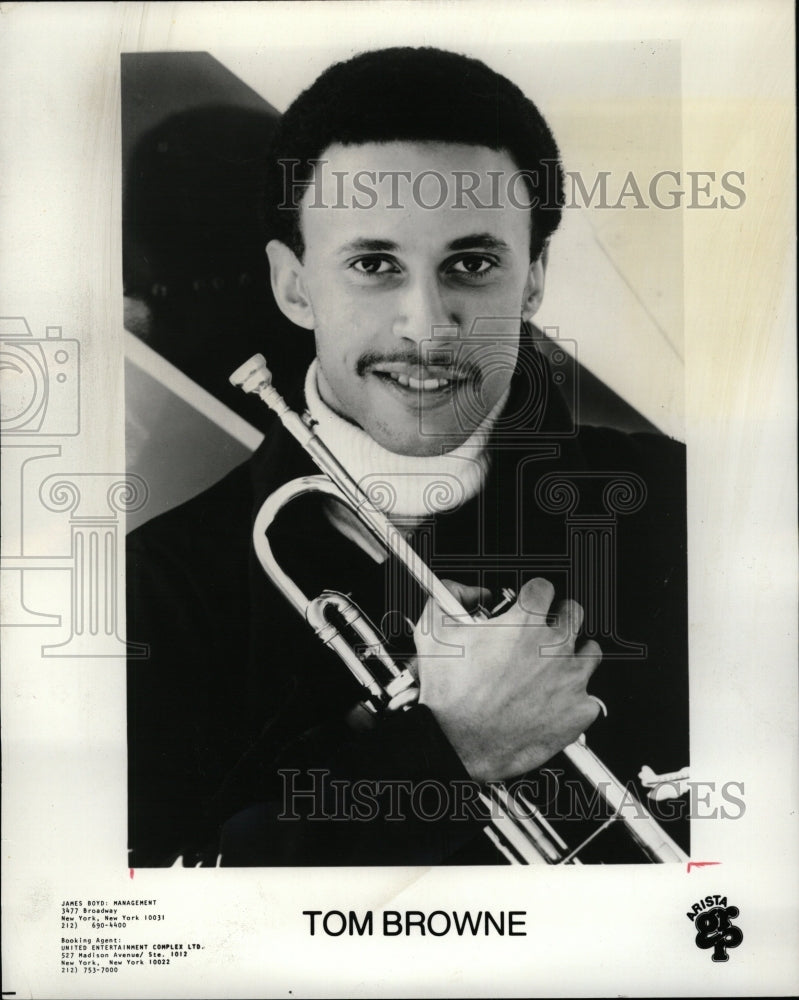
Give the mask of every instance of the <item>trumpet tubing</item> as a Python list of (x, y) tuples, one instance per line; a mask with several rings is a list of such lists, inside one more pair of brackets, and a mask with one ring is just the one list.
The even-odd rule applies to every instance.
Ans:
[[(232, 384), (261, 398), (317, 464), (322, 474), (302, 477), (281, 486), (265, 500), (255, 519), (253, 537), (255, 552), (266, 574), (313, 629), (320, 641), (335, 652), (364, 689), (357, 725), (375, 724), (382, 713), (407, 710), (418, 700), (419, 692), (413, 672), (390, 654), (384, 636), (350, 597), (330, 589), (310, 599), (276, 561), (267, 533), (281, 509), (298, 497), (317, 492), (345, 504), (386, 552), (400, 561), (413, 580), (450, 616), (463, 619), (470, 616), (389, 519), (369, 498), (314, 430), (313, 420), (292, 410), (271, 383), (271, 375), (262, 355), (256, 355), (229, 376)], [(599, 826), (571, 847), (537, 806), (523, 795), (511, 795), (501, 783), (488, 785), (479, 797), (487, 819), (483, 830), (500, 855), (510, 864), (581, 864), (580, 854), (610, 827), (622, 827), (631, 847), (646, 860), (657, 862), (685, 861), (688, 857), (640, 803), (631, 801), (630, 793), (587, 746), (583, 737), (563, 750), (564, 757), (590, 789), (603, 800), (608, 815)], [(515, 600), (515, 594), (505, 590), (496, 614)], [(491, 617), (491, 613), (481, 609), (473, 618)]]

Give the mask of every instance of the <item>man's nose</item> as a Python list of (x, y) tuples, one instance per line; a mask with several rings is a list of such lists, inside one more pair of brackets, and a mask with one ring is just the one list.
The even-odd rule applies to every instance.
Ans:
[(451, 306), (447, 302), (439, 284), (434, 278), (424, 279), (419, 278), (408, 282), (400, 293), (397, 305), (397, 311), (392, 327), (392, 331), (395, 337), (419, 343), (433, 338), (435, 327), (451, 327), (457, 324), (457, 317)]

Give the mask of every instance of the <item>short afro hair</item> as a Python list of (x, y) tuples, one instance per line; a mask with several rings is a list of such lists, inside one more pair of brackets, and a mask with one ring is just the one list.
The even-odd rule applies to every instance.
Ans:
[(544, 117), (516, 85), (475, 58), (434, 48), (399, 47), (366, 52), (330, 67), (292, 103), (283, 116), (273, 139), (266, 180), (264, 216), (267, 239), (279, 239), (301, 258), (305, 251), (297, 202), (286, 204), (283, 163), (293, 161), (293, 185), (311, 183), (314, 164), (331, 145), (432, 141), (481, 146), (508, 153), (523, 174), (530, 193), (532, 212), (531, 259), (536, 260), (560, 221), (563, 198), (563, 172), (558, 148)]

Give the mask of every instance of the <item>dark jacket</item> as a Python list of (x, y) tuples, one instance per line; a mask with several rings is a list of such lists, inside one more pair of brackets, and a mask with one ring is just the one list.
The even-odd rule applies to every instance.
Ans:
[[(132, 867), (169, 864), (181, 854), (185, 864), (215, 863), (221, 844), (224, 864), (440, 864), (496, 861), (479, 821), (468, 809), (439, 815), (434, 784), (450, 791), (463, 788), (469, 777), (428, 709), (419, 707), (392, 715), (372, 731), (353, 730), (345, 717), (363, 693), (262, 574), (250, 542), (254, 517), (263, 501), (279, 484), (317, 469), (278, 423), (272, 422), (256, 455), (208, 491), (131, 534), (128, 552), (128, 636), (151, 647), (149, 659), (130, 662), (128, 671), (129, 825)], [(538, 352), (527, 343), (506, 412), (516, 416), (491, 438), (492, 467), (481, 495), (451, 513), (432, 518), (414, 533), (439, 576), (498, 590), (540, 575), (554, 582), (558, 596), (578, 599), (586, 610), (585, 634), (600, 642), (604, 659), (588, 687), (608, 704), (609, 716), (590, 727), (589, 744), (623, 782), (634, 781), (644, 763), (663, 774), (688, 764), (685, 472), (683, 446), (658, 435), (628, 435), (601, 428), (575, 428)], [(282, 560), (292, 565), (310, 597), (325, 587), (355, 593), (379, 619), (387, 575), (326, 525), (312, 501), (302, 500), (277, 524), (275, 547)], [(347, 798), (354, 781), (369, 790), (378, 807)], [(670, 823), (672, 836), (686, 844), (686, 823)], [(409, 800), (422, 784), (429, 799)], [(420, 610), (412, 598), (402, 615)], [(300, 391), (289, 401), (302, 408)], [(408, 647), (398, 626), (396, 642)]]

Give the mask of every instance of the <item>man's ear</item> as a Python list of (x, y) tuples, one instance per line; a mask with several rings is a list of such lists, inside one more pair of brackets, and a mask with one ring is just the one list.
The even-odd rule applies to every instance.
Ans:
[(530, 263), (523, 297), (521, 313), (522, 318), (525, 322), (530, 321), (540, 307), (543, 300), (545, 284), (545, 277), (548, 258), (548, 247), (545, 246), (535, 261)]
[(305, 282), (303, 265), (291, 249), (278, 240), (272, 240), (267, 244), (266, 251), (270, 266), (271, 286), (277, 304), (286, 317), (297, 325), (309, 330), (315, 330), (315, 318)]

